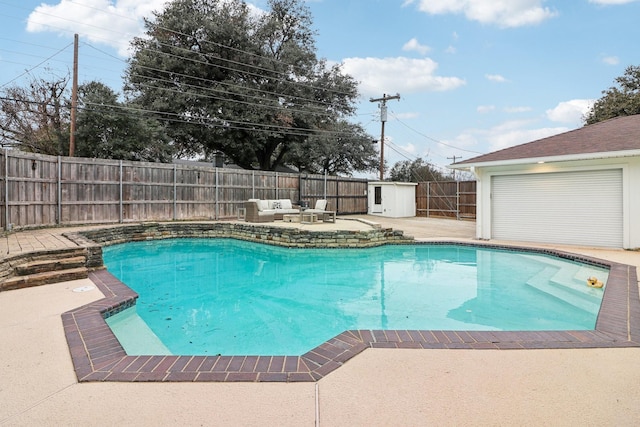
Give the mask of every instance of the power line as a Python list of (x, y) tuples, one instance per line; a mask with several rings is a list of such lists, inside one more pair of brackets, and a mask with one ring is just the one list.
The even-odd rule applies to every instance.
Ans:
[[(320, 103), (324, 106), (313, 107), (317, 112), (289, 108), (282, 106), (268, 105), (260, 103), (252, 103), (230, 98), (227, 96), (239, 96), (264, 102), (265, 98), (245, 93), (223, 91), (212, 87), (205, 87), (184, 83), (180, 83), (181, 86), (189, 87), (200, 90), (204, 90), (218, 93), (227, 97), (219, 97), (176, 89), (150, 85), (142, 83), (140, 85), (147, 87), (174, 93), (190, 94), (197, 97), (202, 97), (255, 106), (260, 108), (271, 109), (279, 111), (298, 112), (308, 114), (327, 114), (327, 108), (332, 106), (330, 103), (322, 102), (294, 95), (290, 96), (280, 93), (267, 91), (259, 89), (252, 89), (253, 91), (278, 98), (288, 98), (293, 100), (297, 99), (305, 102)], [(186, 78), (212, 84), (218, 84), (232, 88), (246, 89), (245, 87), (225, 82), (217, 82), (213, 80), (184, 74), (171, 73), (171, 71), (148, 67), (143, 68), (158, 72)], [(175, 84), (174, 81), (136, 74), (132, 76)], [(83, 43), (90, 47), (94, 48), (93, 46)], [(95, 50), (104, 53), (98, 49)]]
[[(176, 123), (190, 124), (194, 125), (207, 124), (227, 129), (246, 130), (260, 132), (272, 132), (276, 131), (283, 134), (297, 136), (306, 136), (322, 134), (336, 137), (352, 135), (346, 132), (317, 129), (294, 128), (287, 126), (229, 120), (220, 118), (199, 116), (192, 116), (187, 120), (182, 113), (176, 113), (159, 111), (120, 105), (105, 105), (105, 104), (83, 101), (83, 105), (78, 105), (78, 110), (99, 112), (103, 112), (107, 109), (117, 110), (116, 113), (126, 115), (129, 113), (152, 114), (154, 118), (160, 121), (168, 121)], [(29, 100), (0, 96), (0, 100), (35, 105), (53, 107), (65, 107), (46, 102)], [(256, 128), (257, 125), (263, 128)]]
[(475, 151), (462, 148), (449, 144), (433, 138), (411, 127), (398, 118), (396, 114), (392, 111), (391, 113), (396, 120), (410, 130), (432, 141), (445, 146), (459, 150), (475, 154), (482, 154), (482, 153)]
[[(217, 42), (207, 39), (197, 41), (202, 43), (217, 46), (230, 51), (239, 53), (263, 60), (267, 60), (285, 66), (289, 71), (291, 68), (298, 69), (302, 68), (278, 59), (261, 55), (240, 49)], [(91, 6), (71, 0), (66, 0), (70, 3), (86, 8), (98, 11), (120, 18), (129, 20), (138, 23), (138, 19), (108, 11)], [(189, 34), (178, 31), (177, 30), (152, 23), (153, 27), (178, 35), (196, 38), (193, 34)], [(280, 73), (284, 76), (288, 75), (290, 71), (278, 72), (278, 71), (252, 65), (247, 63), (237, 62), (239, 64), (264, 70), (264, 71)], [(347, 93), (324, 87), (320, 87), (310, 86), (312, 87), (345, 95), (350, 95)], [(158, 43), (164, 46), (183, 49), (189, 52), (194, 52), (188, 49), (162, 43)], [(236, 62), (231, 60), (227, 60), (229, 62)], [(217, 59), (225, 60), (224, 58), (219, 58)]]
[[(187, 78), (193, 80), (200, 81), (206, 84), (225, 86), (231, 88), (246, 89), (246, 87), (228, 82), (214, 80), (186, 74), (172, 72), (168, 70), (139, 65), (140, 67), (144, 69), (174, 76)], [(317, 109), (322, 112), (326, 112), (326, 107), (334, 106), (330, 103), (295, 95), (286, 95), (281, 93), (269, 91), (263, 89), (251, 88), (251, 90), (257, 93), (261, 93), (267, 95), (272, 95), (278, 98), (283, 98), (299, 100), (314, 104), (320, 104)], [(264, 98), (244, 93), (223, 91), (212, 87), (206, 87), (180, 82), (181, 86), (191, 87), (200, 90), (205, 90), (219, 93), (226, 95), (242, 96), (247, 98), (251, 98), (264, 101)], [(175, 81), (166, 79), (144, 75), (133, 72), (130, 76), (156, 80), (166, 83), (175, 84)], [(138, 83), (144, 86), (161, 90), (173, 90), (168, 88), (164, 88), (159, 86), (147, 85)], [(119, 60), (111, 55), (87, 43), (84, 44), (100, 52)], [(198, 95), (192, 92), (191, 95)], [(227, 97), (223, 99), (229, 100)]]
[[(210, 43), (221, 47), (227, 49), (260, 58), (266, 60), (272, 61), (286, 66), (290, 69), (297, 67), (274, 58), (267, 57), (238, 49), (208, 40), (200, 40), (204, 43)], [(259, 92), (272, 95), (278, 97), (285, 97), (291, 99), (297, 99), (309, 102), (321, 103), (325, 106), (332, 106), (332, 104), (297, 96), (294, 97), (275, 92), (271, 92), (256, 90)], [(118, 33), (110, 29), (86, 24), (55, 15), (39, 11), (34, 12), (42, 15), (54, 17), (69, 22), (73, 22), (94, 28), (105, 30), (115, 33)], [(278, 73), (282, 73), (275, 70), (271, 70), (261, 67), (254, 66), (251, 64), (235, 61), (226, 60), (223, 58), (216, 58), (222, 61), (227, 61), (227, 63), (250, 67), (261, 70)], [(189, 61), (204, 63), (208, 65), (208, 63), (191, 58), (178, 55), (173, 55), (173, 57), (184, 60)], [(318, 86), (310, 85), (303, 82), (286, 80), (289, 83), (296, 84), (311, 88), (318, 89)], [(250, 95), (233, 92), (217, 91), (222, 94), (238, 96), (251, 97)], [(68, 30), (48, 24), (40, 23), (48, 28), (56, 28), (65, 32), (68, 32)], [(193, 36), (170, 29), (164, 28), (164, 29), (176, 34), (180, 34), (191, 37)], [(324, 87), (322, 88), (337, 93), (350, 95), (350, 94)], [(96, 8), (90, 7), (90, 8), (113, 15), (122, 16), (122, 15), (115, 14)], [(12, 82), (26, 74), (26, 72), (7, 83), (3, 86)], [(227, 84), (227, 87), (232, 87), (244, 88), (240, 86)], [(232, 67), (226, 67), (235, 71), (243, 71)], [(201, 79), (206, 82), (214, 82), (213, 80)], [(89, 7), (79, 3), (75, 3), (83, 7)], [(42, 64), (39, 64), (30, 70), (33, 70)], [(270, 106), (267, 108), (279, 108), (276, 106)], [(128, 17), (127, 18), (137, 22), (139, 21)], [(253, 74), (259, 77), (264, 77), (261, 75), (257, 74)], [(255, 126), (255, 123), (249, 123), (249, 125)], [(114, 56), (106, 54), (115, 59), (117, 59)], [(44, 62), (52, 58), (49, 56)], [(156, 70), (157, 71), (166, 72), (166, 70)], [(112, 40), (103, 38), (101, 39), (110, 41)], [(167, 45), (173, 48), (176, 48), (175, 46)], [(287, 109), (287, 111), (294, 111), (291, 109)], [(185, 77), (194, 78), (191, 76), (185, 76)], [(241, 102), (243, 101), (233, 100), (237, 102)], [(157, 26), (157, 27), (162, 29), (163, 27)], [(184, 49), (177, 46), (178, 49)], [(165, 52), (157, 52), (161, 54)], [(239, 124), (243, 122), (235, 122)], [(101, 52), (105, 54), (107, 52)], [(0, 2), (5, 4), (5, 2)]]
[[(272, 73), (280, 74), (285, 77), (289, 75), (291, 69), (301, 69), (301, 67), (286, 62), (278, 59), (253, 53), (209, 40), (205, 39), (198, 42), (214, 45), (228, 50), (257, 58), (263, 60), (267, 60), (282, 65), (290, 71), (282, 71), (272, 70), (245, 62), (235, 61), (219, 57), (215, 59), (225, 62), (240, 65)], [(115, 31), (111, 29), (88, 24), (59, 16), (35, 10), (34, 13), (52, 17), (73, 23), (121, 35), (137, 37), (128, 33), (123, 33)], [(350, 96), (352, 94), (330, 88), (297, 82), (280, 78), (279, 80), (304, 86), (313, 89), (317, 89), (342, 95)], [(85, 8), (99, 11), (103, 13), (138, 22), (138, 20), (133, 18), (83, 4), (68, 0), (69, 2)], [(155, 27), (177, 35), (196, 38), (194, 35), (185, 33), (158, 25)], [(147, 50), (165, 54), (184, 60), (198, 62), (192, 58), (171, 54), (153, 49), (145, 48)], [(194, 53), (194, 51), (174, 45), (158, 42), (159, 45)], [(47, 23), (32, 21), (38, 24), (70, 33), (70, 30), (54, 26)], [(102, 37), (92, 36), (92, 38), (106, 40), (108, 43), (114, 40)], [(217, 66), (235, 71), (247, 72), (231, 67), (226, 67), (218, 65)], [(255, 76), (264, 77), (263, 75), (253, 73), (249, 73)], [(198, 61), (206, 65), (212, 65), (208, 62)], [(30, 10), (26, 8), (9, 5), (21, 9)], [(0, 5), (7, 3), (0, 1)]]
[[(316, 107), (321, 111), (326, 112), (326, 107), (334, 107), (333, 103), (302, 97), (298, 95), (287, 95), (279, 93), (258, 90), (256, 91), (287, 99), (296, 99), (311, 103), (320, 104), (324, 107)], [(228, 46), (208, 40), (200, 40), (200, 42), (214, 45), (237, 52), (282, 64), (288, 68), (299, 68), (293, 65), (277, 59), (263, 56)], [(284, 78), (273, 78), (276, 80), (303, 87), (327, 91), (351, 96), (351, 94), (325, 87), (320, 87), (299, 81), (282, 79)], [(285, 73), (275, 70), (271, 70), (244, 62), (228, 60), (224, 58), (215, 58), (221, 61), (281, 75), (286, 75)], [(212, 65), (208, 62), (202, 61), (192, 58), (146, 48), (146, 50), (166, 55), (178, 59), (206, 65)], [(111, 15), (121, 17), (137, 22), (139, 20), (75, 2), (71, 2), (80, 6), (95, 10)], [(234, 71), (246, 73), (261, 78), (265, 77), (263, 75), (249, 72), (236, 68), (217, 64), (218, 67)], [(231, 84), (227, 82), (219, 82), (209, 79), (199, 79), (205, 82), (211, 83), (222, 84), (228, 87), (246, 89), (245, 87)], [(70, 22), (78, 22), (65, 18), (36, 10), (35, 12), (47, 16), (55, 17)], [(160, 26), (156, 27), (177, 34), (191, 37), (195, 36), (184, 33)], [(241, 96), (251, 98), (250, 95), (233, 92), (230, 93), (218, 90), (218, 92), (227, 95), (231, 94), (237, 96)], [(160, 43), (162, 45), (181, 50), (193, 52), (189, 50), (178, 46), (169, 45)], [(112, 58), (125, 62), (94, 47), (95, 46), (87, 45)], [(146, 67), (146, 69), (159, 72), (167, 73), (170, 71)], [(56, 28), (66, 32), (68, 30), (53, 26), (49, 24), (39, 23), (50, 28)], [(114, 31), (89, 24), (92, 28), (107, 30), (115, 33)], [(183, 77), (192, 79), (196, 77), (182, 74)], [(25, 75), (23, 74), (10, 81), (8, 84)], [(103, 38), (103, 40), (111, 41), (112, 40)], [(137, 76), (148, 78), (138, 74)], [(78, 24), (87, 25), (79, 22)]]
[(58, 55), (68, 48), (74, 44), (70, 43), (49, 57), (48, 57), (44, 60), (33, 67), (27, 70), (23, 73), (11, 80), (1, 85), (0, 84), (0, 88), (2, 88), (6, 86), (25, 75), (28, 74), (35, 69), (39, 67), (46, 62), (54, 57)]

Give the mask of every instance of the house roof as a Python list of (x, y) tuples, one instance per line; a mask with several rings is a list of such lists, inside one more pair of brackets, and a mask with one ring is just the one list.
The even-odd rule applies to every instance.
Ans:
[[(640, 114), (630, 116), (618, 117), (560, 134), (512, 147), (497, 151), (454, 163), (451, 167), (468, 167), (478, 165), (513, 163), (524, 163), (517, 160), (533, 160), (537, 161), (547, 158), (559, 158), (576, 160), (599, 157), (610, 157), (614, 155), (640, 155)], [(619, 153), (629, 151), (636, 153)]]

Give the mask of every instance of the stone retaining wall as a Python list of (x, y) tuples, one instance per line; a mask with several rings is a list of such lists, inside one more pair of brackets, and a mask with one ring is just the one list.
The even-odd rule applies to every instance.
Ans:
[(101, 246), (136, 241), (176, 238), (230, 238), (286, 247), (343, 248), (358, 248), (379, 246), (385, 244), (415, 243), (413, 237), (405, 236), (403, 231), (389, 228), (376, 228), (364, 231), (350, 231), (346, 230), (322, 231), (301, 230), (297, 228), (277, 227), (262, 225), (224, 222), (206, 223), (172, 223), (144, 223), (66, 233), (63, 235), (81, 246), (87, 248), (88, 253), (87, 266), (97, 267), (102, 265), (102, 253)]

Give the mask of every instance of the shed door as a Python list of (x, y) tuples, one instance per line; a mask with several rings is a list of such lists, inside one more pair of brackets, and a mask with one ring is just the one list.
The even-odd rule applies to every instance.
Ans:
[(383, 212), (382, 205), (382, 187), (380, 186), (375, 186), (374, 189), (374, 201), (372, 211), (372, 213), (381, 213)]
[(492, 237), (496, 239), (593, 246), (622, 247), (623, 241), (622, 180), (622, 169), (611, 170), (495, 176), (492, 179)]

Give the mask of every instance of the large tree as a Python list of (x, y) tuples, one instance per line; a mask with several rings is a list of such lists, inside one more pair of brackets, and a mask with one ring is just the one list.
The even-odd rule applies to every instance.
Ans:
[(157, 161), (166, 162), (171, 160), (171, 147), (162, 126), (152, 118), (144, 117), (134, 105), (118, 102), (118, 94), (104, 84), (97, 82), (91, 82), (81, 85), (78, 90), (79, 106), (77, 121), (76, 144), (76, 155), (83, 157), (90, 157), (142, 161)]
[[(243, 167), (273, 170), (280, 165), (291, 165), (299, 162), (301, 146), (309, 143), (311, 137), (321, 135), (325, 129), (333, 129), (354, 112), (358, 86), (351, 77), (342, 73), (339, 66), (328, 67), (325, 62), (316, 58), (311, 16), (303, 0), (268, 0), (269, 10), (257, 13), (240, 0), (176, 0), (167, 4), (166, 9), (146, 23), (146, 36), (134, 40), (132, 44), (134, 51), (126, 76), (129, 92), (145, 109), (154, 111), (158, 118), (167, 122), (170, 136), (182, 155), (208, 155), (217, 151), (222, 152), (235, 163)], [(343, 134), (344, 141), (359, 141), (359, 133)], [(368, 167), (370, 159), (352, 160), (351, 164)], [(329, 139), (315, 138), (317, 144), (324, 144)]]
[(344, 120), (322, 130), (318, 130), (315, 135), (311, 136), (301, 143), (294, 146), (287, 157), (289, 163), (301, 171), (313, 173), (326, 173), (334, 175), (340, 174), (349, 175), (356, 171), (374, 170), (378, 168), (379, 162), (377, 155), (375, 142), (369, 134), (359, 125)]
[(630, 66), (625, 69), (624, 75), (616, 78), (615, 81), (618, 86), (614, 86), (602, 92), (603, 96), (595, 102), (592, 108), (586, 115), (584, 119), (586, 125), (592, 124), (619, 116), (626, 116), (640, 114), (640, 66)]
[(68, 152), (69, 132), (69, 110), (65, 105), (68, 101), (65, 97), (67, 93), (68, 77), (37, 78), (33, 77), (25, 87), (17, 86), (11, 86), (2, 90), (0, 94), (0, 143), (4, 146), (14, 147), (23, 151), (53, 155), (60, 155)]
[(390, 172), (390, 181), (407, 182), (416, 182), (439, 181), (449, 180), (450, 178), (446, 176), (435, 167), (422, 159), (423, 158), (417, 158), (416, 160), (412, 161), (407, 160), (395, 163)]

